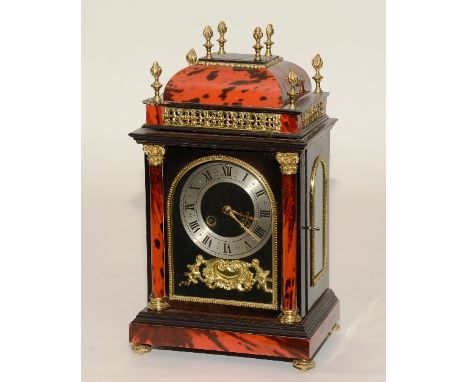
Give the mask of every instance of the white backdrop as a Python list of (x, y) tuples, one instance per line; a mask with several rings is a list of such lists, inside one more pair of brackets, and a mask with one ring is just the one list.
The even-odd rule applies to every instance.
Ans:
[[(210, 1), (172, 2), (109, 0), (93, 1), (85, 0), (83, 11), (83, 152), (82, 160), (83, 236), (83, 380), (89, 382), (152, 380), (254, 381), (261, 378), (275, 381), (312, 379), (316, 381), (384, 381), (385, 368), (385, 1), (363, 0), (298, 1), (286, 3), (267, 1)], [(331, 92), (328, 102), (329, 115), (340, 119), (331, 134), (330, 231), (331, 286), (341, 301), (342, 330), (331, 337), (315, 358), (317, 367), (304, 376), (286, 363), (244, 358), (154, 350), (142, 357), (131, 352), (128, 343), (128, 324), (145, 304), (146, 293), (144, 188), (143, 153), (127, 134), (140, 126), (145, 120), (145, 109), (140, 100), (152, 96), (150, 66), (155, 59), (162, 67), (161, 83), (165, 84), (171, 75), (186, 65), (185, 55), (192, 46), (201, 55), (203, 48), (202, 28), (208, 24), (214, 28), (221, 19), (228, 25), (226, 51), (240, 53), (253, 52), (253, 28), (273, 23), (275, 30), (273, 52), (301, 66), (312, 76), (311, 58), (319, 51), (324, 61), (322, 88)]]

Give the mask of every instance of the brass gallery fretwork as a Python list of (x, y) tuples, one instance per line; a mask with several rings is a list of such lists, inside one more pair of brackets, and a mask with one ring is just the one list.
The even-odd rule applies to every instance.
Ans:
[(240, 112), (235, 111), (217, 110), (178, 108), (165, 106), (163, 115), (164, 125), (188, 127), (218, 128), (221, 129), (280, 131), (281, 126), (280, 114), (268, 113)]

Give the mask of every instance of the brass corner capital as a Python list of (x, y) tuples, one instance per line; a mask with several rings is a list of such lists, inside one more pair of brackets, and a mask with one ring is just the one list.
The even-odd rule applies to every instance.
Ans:
[(169, 307), (166, 297), (156, 297), (150, 296), (147, 306), (148, 309), (156, 311), (162, 311), (168, 309)]
[(296, 309), (294, 310), (284, 310), (282, 309), (281, 313), (278, 317), (279, 321), (283, 324), (289, 324), (298, 323), (302, 321), (301, 317), (298, 313)]
[(143, 150), (144, 152), (147, 156), (148, 164), (152, 166), (159, 166), (163, 163), (165, 151), (164, 146), (156, 145), (143, 145)]
[(297, 173), (298, 166), (299, 162), (299, 155), (296, 153), (277, 153), (276, 155), (276, 159), (280, 165), (281, 173), (285, 175), (292, 175)]

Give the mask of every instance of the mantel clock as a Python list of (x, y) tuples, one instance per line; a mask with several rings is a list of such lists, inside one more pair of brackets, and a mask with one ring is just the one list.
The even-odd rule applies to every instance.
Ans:
[(266, 26), (265, 52), (261, 43), (263, 35), (261, 28), (254, 28), (254, 54), (227, 53), (225, 49), (227, 26), (222, 22), (218, 24), (219, 46), (217, 53), (212, 52), (212, 29), (208, 26), (203, 29), (205, 56), (199, 59), (193, 48), (186, 55), (188, 66), (171, 77), (162, 94), (159, 79), (162, 69), (156, 61), (152, 67), (154, 97), (146, 100), (146, 124), (129, 135), (142, 145), (145, 156), (147, 227), (148, 304), (130, 324), (130, 341), (135, 352), (142, 353), (158, 348), (211, 352), (292, 361), (296, 368), (306, 370), (314, 366), (313, 357), (332, 331), (339, 326), (339, 301), (329, 286), (328, 220), (329, 134), (336, 120), (326, 115), (327, 93), (322, 91), (320, 70), (323, 64), (320, 54), (312, 59), (314, 85), (302, 68), (272, 53), (273, 25)]

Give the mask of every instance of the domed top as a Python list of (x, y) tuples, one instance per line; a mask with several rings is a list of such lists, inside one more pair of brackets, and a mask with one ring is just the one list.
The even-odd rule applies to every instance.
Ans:
[(306, 72), (300, 67), (277, 56), (267, 57), (263, 56), (261, 61), (255, 60), (255, 55), (235, 54), (214, 54), (211, 60), (200, 59), (192, 65), (181, 70), (172, 77), (167, 84), (164, 91), (164, 102), (222, 106), (235, 106), (251, 108), (266, 108), (281, 109), (289, 104), (289, 97), (288, 92), (292, 87), (288, 80), (288, 74), (291, 69), (298, 75), (298, 94), (304, 95), (311, 91), (311, 82)]

